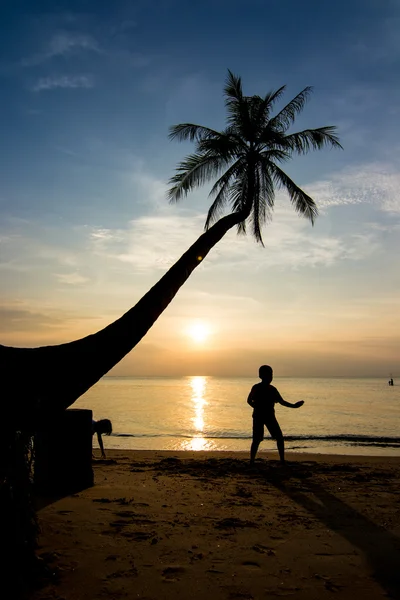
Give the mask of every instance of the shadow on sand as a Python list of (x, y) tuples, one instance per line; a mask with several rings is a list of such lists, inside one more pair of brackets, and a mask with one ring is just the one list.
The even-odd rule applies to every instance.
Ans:
[[(266, 485), (272, 484), (281, 492), (285, 494), (293, 501), (311, 513), (316, 518), (330, 529), (343, 537), (363, 553), (373, 572), (373, 576), (383, 589), (393, 598), (400, 599), (400, 538), (376, 524), (320, 485), (311, 479), (312, 474), (297, 463), (293, 468), (273, 469), (265, 468), (263, 475)], [(303, 490), (298, 489), (295, 484), (295, 478), (301, 478)]]
[[(209, 481), (214, 478), (238, 476), (258, 481), (267, 486), (272, 485), (296, 503), (304, 508), (328, 528), (340, 535), (363, 553), (372, 571), (374, 578), (390, 597), (400, 600), (400, 538), (376, 524), (340, 499), (315, 480), (314, 475), (322, 474), (349, 478), (357, 487), (357, 477), (369, 485), (374, 478), (386, 485), (390, 473), (378, 473), (372, 468), (367, 474), (361, 473), (359, 466), (344, 464), (330, 465), (312, 462), (303, 464), (297, 462), (282, 468), (277, 461), (257, 462), (257, 467), (251, 471), (247, 461), (235, 459), (180, 460), (176, 458), (167, 458), (151, 465), (143, 463), (133, 463), (133, 470), (159, 469), (163, 472), (183, 473)], [(298, 487), (301, 480), (301, 491)]]

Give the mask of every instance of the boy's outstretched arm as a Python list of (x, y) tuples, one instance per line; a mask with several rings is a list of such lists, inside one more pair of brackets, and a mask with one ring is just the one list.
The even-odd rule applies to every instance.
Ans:
[(280, 396), (279, 392), (278, 391), (279, 400), (278, 398), (278, 403), (286, 407), (291, 408), (297, 408), (301, 407), (304, 403), (304, 401), (302, 400), (295, 403), (290, 403), (286, 401)]

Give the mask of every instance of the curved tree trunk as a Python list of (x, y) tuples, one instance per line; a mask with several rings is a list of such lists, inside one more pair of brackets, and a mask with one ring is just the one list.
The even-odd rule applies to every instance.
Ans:
[(185, 281), (213, 247), (232, 228), (246, 217), (241, 213), (233, 213), (222, 218), (199, 238), (168, 271), (141, 299), (137, 304), (121, 317), (100, 331), (81, 339), (65, 344), (35, 348), (14, 348), (0, 345), (0, 363), (2, 367), (3, 384), (10, 394), (4, 405), (8, 417), (17, 427), (30, 427), (37, 417), (47, 415), (55, 410), (63, 410), (72, 404), (125, 356), (143, 337), (169, 304)]
[[(0, 553), (8, 558), (0, 563), (0, 578), (16, 591), (16, 598), (20, 596), (39, 575), (38, 568), (40, 564), (35, 555), (36, 535), (36, 518), (32, 494), (30, 461), (31, 437), (39, 425), (46, 421), (51, 425), (54, 413), (65, 409), (72, 404), (125, 356), (142, 338), (169, 304), (185, 281), (213, 247), (228, 231), (246, 217), (241, 212), (223, 217), (196, 241), (155, 285), (142, 298), (138, 303), (120, 318), (97, 333), (66, 344), (35, 348), (17, 348), (0, 345), (0, 361), (3, 390), (7, 393), (3, 396), (2, 413), (3, 433), (0, 437), (0, 529), (2, 533)], [(17, 591), (17, 581), (21, 584)]]

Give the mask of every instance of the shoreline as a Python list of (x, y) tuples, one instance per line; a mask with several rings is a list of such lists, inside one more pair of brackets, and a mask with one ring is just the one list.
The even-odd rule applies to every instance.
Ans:
[[(241, 441), (240, 446), (236, 443), (234, 447), (227, 447), (226, 443), (219, 446), (207, 439), (201, 438), (188, 438), (183, 441), (172, 437), (170, 442), (156, 447), (149, 445), (148, 438), (134, 438), (135, 444), (134, 448), (113, 443), (119, 437), (115, 436), (114, 440), (110, 438), (104, 438), (105, 450), (121, 452), (141, 452), (145, 451), (154, 452), (206, 452), (207, 454), (224, 452), (245, 454), (250, 452), (251, 438)], [(321, 444), (317, 439), (314, 444), (300, 445), (289, 439), (285, 438), (286, 453), (300, 456), (304, 454), (327, 456), (333, 455), (354, 457), (359, 456), (363, 457), (374, 456), (381, 458), (390, 457), (400, 458), (400, 445), (393, 445), (384, 443), (364, 444), (363, 443), (342, 445), (335, 443)], [(258, 453), (263, 456), (277, 453), (276, 445), (273, 440), (267, 439), (260, 446)], [(125, 443), (126, 437), (121, 437), (121, 444)], [(94, 442), (95, 452), (98, 447), (96, 439)]]
[[(239, 460), (248, 461), (249, 457), (250, 448), (246, 450), (163, 450), (141, 449), (105, 449), (107, 458), (105, 460), (98, 457), (99, 450), (95, 447), (93, 465), (105, 463), (109, 460), (115, 460), (124, 456), (131, 459), (139, 459), (149, 461), (166, 458), (175, 457), (181, 460), (192, 460), (221, 459), (228, 458)], [(381, 463), (388, 461), (400, 465), (400, 455), (396, 456), (392, 455), (388, 456), (361, 454), (344, 454), (308, 452), (286, 450), (285, 455), (288, 463), (292, 462), (297, 463), (313, 461), (316, 462), (322, 462), (330, 464), (339, 462), (342, 463), (352, 463), (361, 462), (367, 464)], [(258, 451), (256, 461), (268, 463), (270, 461), (279, 462), (277, 449), (261, 449)]]
[(33, 600), (91, 600), (95, 598), (141, 598), (145, 600), (165, 600), (189, 597), (193, 600), (251, 600), (289, 595), (295, 600), (325, 600), (337, 592), (341, 600), (400, 598), (400, 578), (397, 571), (400, 560), (400, 457), (325, 455), (287, 452), (288, 466), (280, 466), (276, 452), (260, 452), (255, 469), (248, 468), (248, 452), (205, 451), (111, 450), (106, 449), (107, 460), (93, 460), (95, 486), (60, 499), (48, 499), (38, 513), (41, 530), (39, 554), (45, 557), (56, 574), (53, 581), (33, 595)]

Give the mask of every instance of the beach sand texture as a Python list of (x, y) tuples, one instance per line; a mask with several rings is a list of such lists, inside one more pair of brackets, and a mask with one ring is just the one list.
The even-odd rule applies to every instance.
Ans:
[(288, 467), (281, 467), (273, 453), (261, 453), (255, 470), (249, 468), (247, 454), (217, 452), (108, 451), (108, 461), (94, 461), (95, 486), (68, 497), (43, 501), (39, 513), (41, 531), (39, 553), (54, 566), (55, 579), (33, 595), (34, 600), (91, 600), (99, 598), (137, 598), (152, 600), (176, 598), (194, 600), (250, 600), (285, 597), (304, 600), (331, 598), (374, 600), (381, 598), (400, 598), (400, 458), (360, 457), (291, 454)]

